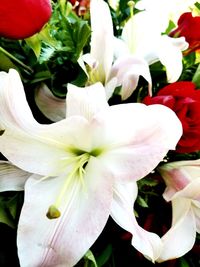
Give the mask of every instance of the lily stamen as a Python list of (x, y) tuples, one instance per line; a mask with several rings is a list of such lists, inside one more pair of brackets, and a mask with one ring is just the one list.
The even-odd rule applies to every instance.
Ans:
[(67, 158), (66, 161), (69, 164), (74, 163), (72, 162), (77, 161), (71, 171), (67, 176), (66, 178), (67, 178), (62, 188), (60, 193), (57, 198), (55, 202), (55, 204), (51, 205), (48, 210), (46, 216), (50, 219), (55, 219), (60, 217), (61, 213), (58, 208), (61, 204), (62, 200), (71, 184), (74, 182), (74, 179), (77, 179), (81, 184), (85, 191), (86, 189), (84, 182), (84, 179), (85, 169), (84, 169), (88, 162), (90, 157), (90, 154), (86, 153), (83, 154), (72, 158)]

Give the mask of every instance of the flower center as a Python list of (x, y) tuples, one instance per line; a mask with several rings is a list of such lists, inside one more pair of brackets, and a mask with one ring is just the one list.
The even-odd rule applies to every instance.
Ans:
[(89, 153), (90, 152), (85, 152), (81, 150), (75, 149), (73, 149), (72, 153), (73, 151), (74, 156), (70, 157), (62, 158), (66, 165), (68, 166), (72, 165), (73, 166), (70, 172), (67, 176), (67, 178), (54, 204), (50, 206), (47, 212), (46, 216), (50, 219), (54, 219), (59, 218), (61, 214), (59, 210), (59, 207), (69, 187), (71, 186), (75, 179), (78, 179), (78, 181), (82, 186), (85, 190), (84, 178), (85, 170), (85, 168), (90, 158), (90, 156), (97, 156), (99, 152), (98, 150), (95, 150)]

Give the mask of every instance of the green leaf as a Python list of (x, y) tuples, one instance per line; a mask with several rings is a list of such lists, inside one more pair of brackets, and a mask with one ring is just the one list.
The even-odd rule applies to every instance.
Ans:
[(98, 267), (97, 263), (96, 262), (95, 258), (91, 250), (88, 250), (86, 254), (84, 256), (85, 264), (84, 262), (84, 267)]
[(195, 5), (200, 11), (200, 3), (196, 2)]
[(51, 73), (47, 70), (48, 71), (43, 71), (37, 72), (33, 78), (32, 79), (30, 83), (32, 84), (35, 83), (47, 80), (51, 78)]
[(22, 204), (21, 201), (21, 192), (15, 192), (13, 196), (13, 192), (4, 192), (6, 193), (1, 193), (0, 198), (0, 222), (6, 224), (11, 227), (14, 228), (16, 228), (18, 216), (19, 214), (19, 208), (21, 208), (22, 207), (18, 207)]
[(193, 77), (192, 82), (194, 82), (195, 83), (197, 88), (200, 88), (200, 64), (199, 64), (197, 69)]
[(0, 69), (7, 72), (10, 68), (18, 69), (12, 61), (10, 60), (8, 56), (7, 56), (2, 52), (0, 52)]
[(75, 55), (77, 59), (79, 58), (80, 54), (82, 51), (87, 42), (91, 32), (90, 28), (87, 22), (82, 20), (79, 21), (78, 20), (74, 26), (76, 26), (75, 27), (73, 31), (73, 37), (72, 35), (75, 45), (76, 55)]
[(25, 41), (27, 44), (33, 51), (36, 57), (39, 58), (41, 50), (41, 41), (38, 34), (36, 34), (26, 39), (25, 40)]
[(60, 40), (62, 44), (62, 48), (58, 49), (64, 52), (68, 52), (68, 56), (71, 61), (76, 62), (80, 56), (81, 53), (83, 49), (87, 42), (90, 35), (90, 28), (87, 21), (84, 21), (78, 18), (76, 19), (70, 17), (68, 18), (63, 20), (62, 22), (63, 26), (62, 26), (64, 30), (60, 30), (57, 34), (55, 38)]
[(180, 267), (190, 267), (189, 263), (183, 258), (181, 258), (179, 259), (180, 265)]
[(99, 267), (103, 266), (109, 259), (112, 254), (113, 251), (112, 246), (113, 245), (109, 244), (108, 245), (98, 257), (96, 257), (96, 261), (98, 266)]
[(8, 214), (5, 209), (5, 207), (3, 203), (0, 203), (0, 222), (5, 224), (11, 227), (11, 228), (15, 228), (15, 225), (13, 221), (8, 215)]
[(146, 201), (140, 196), (137, 197), (137, 202), (140, 206), (144, 208), (148, 208), (148, 205)]

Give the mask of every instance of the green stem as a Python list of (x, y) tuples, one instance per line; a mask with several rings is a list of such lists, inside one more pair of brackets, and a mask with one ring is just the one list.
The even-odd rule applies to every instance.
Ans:
[(25, 69), (31, 72), (33, 72), (32, 68), (31, 68), (23, 63), (23, 62), (18, 59), (11, 54), (2, 47), (0, 45), (0, 51), (13, 60), (23, 67)]

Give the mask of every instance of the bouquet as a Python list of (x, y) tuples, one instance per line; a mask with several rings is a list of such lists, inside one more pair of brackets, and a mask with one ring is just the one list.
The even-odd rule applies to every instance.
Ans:
[(5, 1), (0, 2), (0, 144), (0, 227), (1, 231), (0, 266), (43, 267), (101, 267), (144, 266), (197, 267), (200, 263), (200, 103), (200, 3), (190, 0), (139, 0), (134, 2), (125, 0), (69, 0)]

